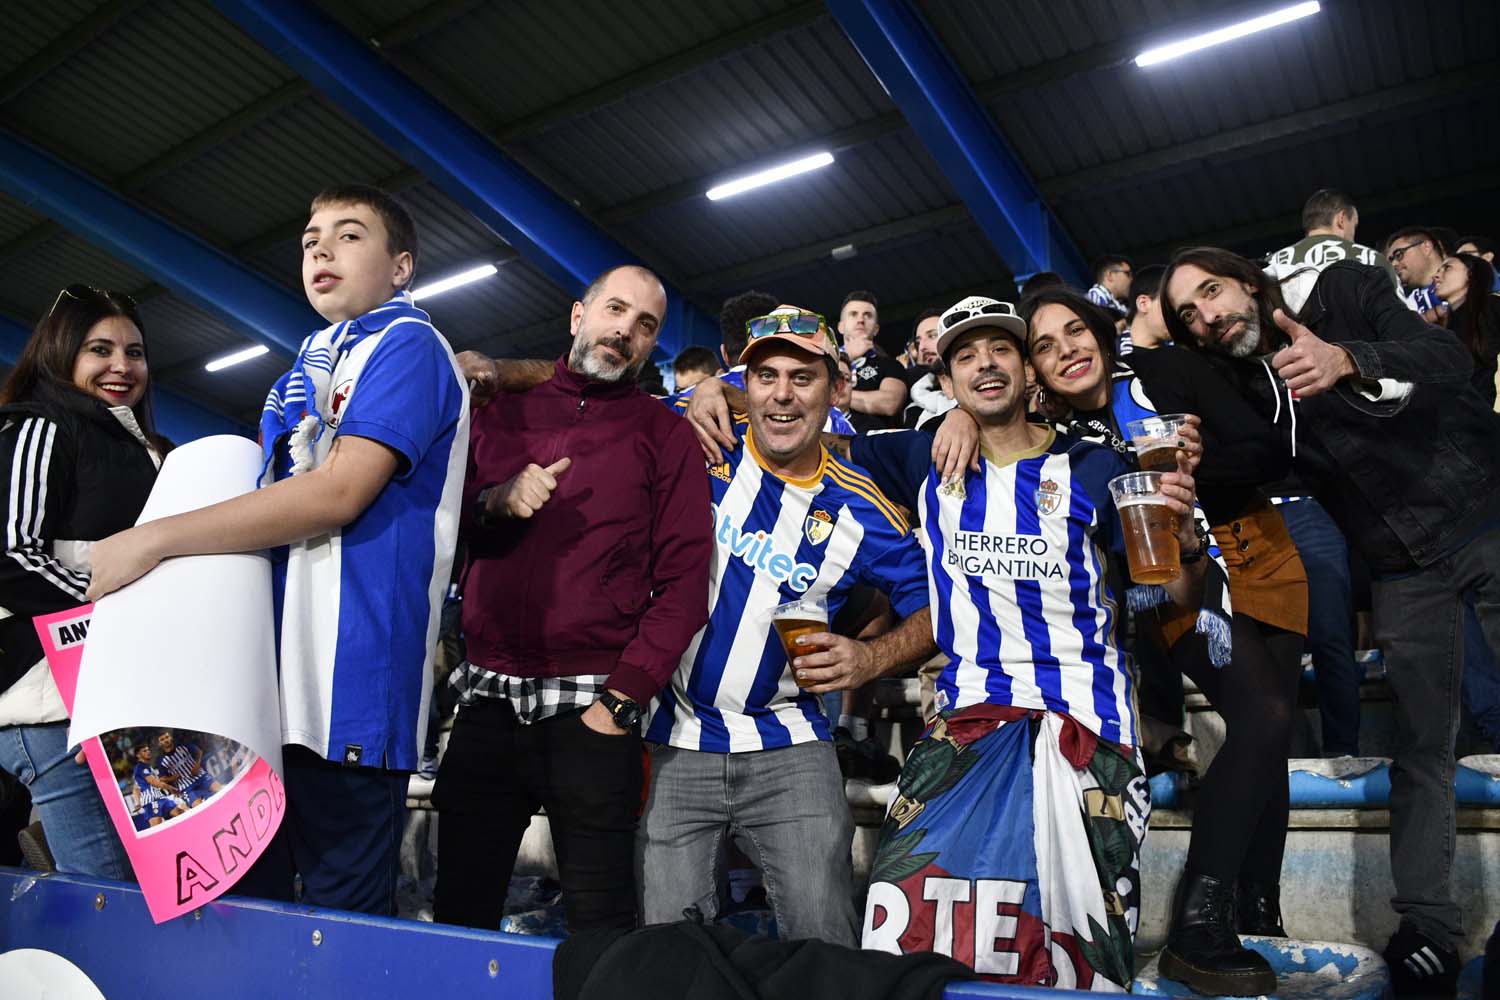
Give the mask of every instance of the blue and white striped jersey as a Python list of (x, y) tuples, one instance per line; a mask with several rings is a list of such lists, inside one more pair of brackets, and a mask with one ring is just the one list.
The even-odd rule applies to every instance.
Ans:
[(723, 464), (710, 468), (714, 539), (709, 596), (710, 620), (689, 645), (671, 681), (659, 696), (645, 731), (647, 740), (689, 749), (718, 752), (754, 751), (831, 738), (819, 697), (798, 689), (769, 614), (774, 605), (804, 598), (826, 597), (831, 620), (856, 584), (867, 583), (888, 594), (896, 614), (904, 618), (928, 605), (922, 553), (901, 514), (861, 471), (824, 451), (819, 471), (804, 481), (783, 480), (765, 468), (744, 423), (737, 427), (742, 440)]
[(189, 783), (207, 772), (202, 769), (194, 773), (194, 768), (200, 753), (196, 745), (188, 743), (177, 742), (172, 751), (164, 754), (158, 759), (158, 766), (167, 771), (179, 782), (179, 788), (183, 784)]
[(1055, 434), (1043, 446), (1001, 466), (981, 458), (981, 472), (968, 472), (962, 484), (942, 485), (930, 460), (931, 437), (910, 432), (853, 439), (853, 457), (889, 495), (919, 512), (921, 544), (927, 556), (936, 643), (950, 660), (936, 682), (936, 703), (940, 709), (960, 709), (980, 702), (1064, 712), (1104, 739), (1129, 745), (1137, 743), (1133, 662), (1117, 646), (1119, 582), (1107, 580), (1107, 551), (1123, 555), (1121, 528), (1107, 485), (1112, 477), (1132, 471), (1111, 449)]
[(138, 763), (133, 768), (133, 779), (138, 791), (140, 804), (144, 806), (169, 795), (170, 793), (152, 784), (147, 778), (153, 777), (163, 780), (168, 780), (159, 766), (154, 764)]
[[(365, 332), (355, 345), (333, 357), (323, 434), (311, 444), (314, 467), (323, 463), (337, 438), (350, 435), (381, 442), (400, 457), (397, 471), (364, 512), (344, 527), (276, 551), (273, 563), (284, 742), (302, 745), (335, 762), (415, 771), (425, 730), (438, 623), (457, 542), (461, 490), (467, 466), (469, 419), (467, 390), (449, 345), (404, 293), (355, 321)], [(277, 446), (274, 465), (277, 480), (289, 474), (285, 442)]]

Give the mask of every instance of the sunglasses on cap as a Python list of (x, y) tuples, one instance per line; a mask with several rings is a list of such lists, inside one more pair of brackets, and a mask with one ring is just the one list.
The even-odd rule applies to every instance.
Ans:
[(986, 315), (1016, 317), (1017, 314), (1010, 303), (994, 302), (982, 305), (974, 309), (951, 309), (941, 316), (940, 321), (942, 329), (946, 330), (973, 317)]
[(772, 336), (789, 334), (820, 345), (821, 352), (830, 356), (836, 356), (838, 348), (830, 332), (824, 317), (820, 314), (808, 311), (774, 313), (749, 320), (745, 325), (750, 342)]

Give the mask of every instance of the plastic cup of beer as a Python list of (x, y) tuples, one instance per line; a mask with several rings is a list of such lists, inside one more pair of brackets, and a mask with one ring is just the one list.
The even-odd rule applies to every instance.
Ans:
[[(797, 645), (796, 641), (799, 636), (829, 631), (827, 599), (819, 597), (794, 601), (781, 604), (772, 609), (771, 618), (780, 638), (789, 664), (797, 657), (820, 651), (826, 647), (809, 644)], [(799, 687), (809, 686), (812, 682), (804, 683), (793, 671), (794, 679)]]
[(1176, 470), (1176, 453), (1180, 436), (1180, 429), (1188, 420), (1187, 414), (1162, 414), (1127, 422), (1126, 430), (1136, 451), (1139, 467), (1146, 471), (1170, 472)]
[(1130, 576), (1135, 583), (1148, 585), (1169, 583), (1181, 574), (1179, 541), (1177, 536), (1178, 518), (1168, 505), (1168, 500), (1161, 492), (1162, 472), (1144, 471), (1120, 476), (1110, 480), (1109, 487), (1122, 524)]

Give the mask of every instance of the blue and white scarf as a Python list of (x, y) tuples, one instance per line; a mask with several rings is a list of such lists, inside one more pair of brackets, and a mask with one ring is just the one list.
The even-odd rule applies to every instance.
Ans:
[(295, 475), (310, 471), (314, 466), (313, 444), (320, 439), (326, 426), (323, 414), (329, 407), (333, 373), (342, 359), (366, 337), (382, 332), (396, 322), (415, 320), (431, 326), (429, 314), (415, 307), (410, 292), (401, 291), (384, 304), (353, 320), (335, 323), (308, 336), (303, 342), (292, 368), (272, 386), (263, 409), (260, 425), (260, 439), (263, 457), (260, 485), (269, 485), (274, 479), (274, 459), (278, 446), (285, 440), (291, 463), (290, 474)]

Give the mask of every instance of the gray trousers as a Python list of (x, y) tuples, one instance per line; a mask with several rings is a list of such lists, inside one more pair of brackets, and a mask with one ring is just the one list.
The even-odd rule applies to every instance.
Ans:
[(1467, 543), (1461, 550), (1416, 573), (1372, 582), (1373, 612), (1377, 643), (1383, 652), (1395, 709), (1396, 747), (1391, 776), (1391, 866), (1396, 894), (1391, 904), (1404, 921), (1435, 940), (1456, 948), (1463, 938), (1461, 914), (1451, 895), (1451, 871), (1456, 839), (1454, 773), (1454, 750), (1460, 715), (1464, 638), (1464, 597), (1473, 596), (1478, 620), (1491, 649), (1500, 651), (1500, 529), (1493, 529)]
[(858, 948), (858, 926), (852, 900), (851, 850), (853, 825), (832, 743), (818, 741), (765, 751), (718, 753), (651, 745), (650, 791), (637, 839), (645, 923), (651, 924), (681, 920), (687, 908), (696, 906), (708, 921), (718, 916), (718, 884), (728, 836), (737, 833), (763, 874), (781, 940), (812, 938)]

